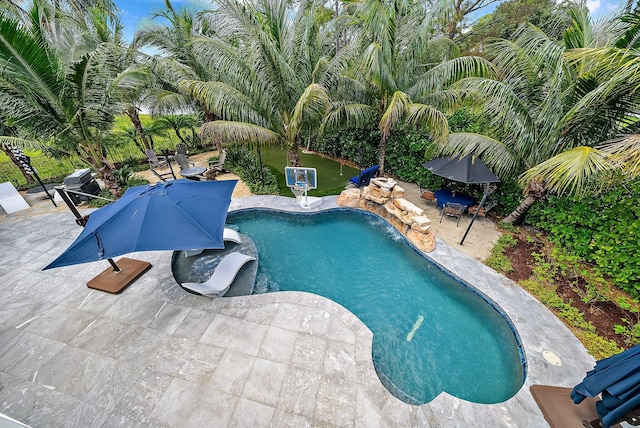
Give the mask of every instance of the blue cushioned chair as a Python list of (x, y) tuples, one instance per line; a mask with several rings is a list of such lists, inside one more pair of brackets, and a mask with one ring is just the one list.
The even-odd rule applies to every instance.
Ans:
[(364, 170), (358, 175), (350, 178), (349, 181), (358, 187), (364, 186), (368, 185), (370, 181), (377, 173), (379, 169), (379, 165), (375, 165)]

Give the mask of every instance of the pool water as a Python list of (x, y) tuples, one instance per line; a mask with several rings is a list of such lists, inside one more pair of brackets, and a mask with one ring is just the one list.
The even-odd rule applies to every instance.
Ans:
[(459, 398), (479, 403), (497, 403), (511, 398), (524, 383), (524, 369), (514, 331), (497, 310), (461, 283), (442, 271), (411, 248), (398, 232), (385, 221), (373, 215), (354, 211), (337, 210), (314, 215), (295, 215), (265, 211), (252, 211), (229, 214), (227, 223), (252, 239), (257, 247), (259, 256), (258, 276), (260, 285), (255, 292), (286, 290), (304, 291), (321, 295), (342, 305), (362, 320), (373, 333), (372, 357), (379, 377), (390, 392), (403, 401), (414, 404), (428, 403), (443, 391)]

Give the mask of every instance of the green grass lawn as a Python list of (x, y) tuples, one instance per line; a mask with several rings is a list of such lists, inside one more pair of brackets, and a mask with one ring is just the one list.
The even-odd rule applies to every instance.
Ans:
[[(342, 176), (340, 172), (341, 167), (339, 162), (313, 154), (305, 154), (300, 151), (300, 158), (301, 166), (316, 169), (318, 178), (318, 188), (308, 193), (311, 196), (322, 196), (339, 194), (345, 187), (350, 177), (358, 174), (360, 170), (344, 165), (342, 169)], [(280, 194), (286, 196), (291, 196), (291, 192), (285, 184), (285, 179), (284, 170), (287, 165), (286, 150), (278, 147), (263, 147), (261, 150), (263, 164), (269, 167), (276, 177), (280, 188)]]

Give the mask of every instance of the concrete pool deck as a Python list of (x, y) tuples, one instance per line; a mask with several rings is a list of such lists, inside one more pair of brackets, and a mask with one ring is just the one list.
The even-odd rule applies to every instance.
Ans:
[[(526, 382), (515, 396), (503, 403), (488, 405), (469, 403), (444, 393), (428, 404), (414, 407), (395, 398), (380, 384), (371, 359), (372, 333), (354, 315), (330, 300), (309, 293), (285, 292), (213, 300), (187, 293), (176, 284), (170, 270), (171, 251), (135, 253), (129, 256), (151, 262), (154, 267), (117, 296), (86, 288), (85, 283), (109, 266), (103, 261), (45, 271), (40, 270), (64, 250), (80, 232), (70, 211), (35, 216), (26, 211), (0, 218), (0, 246), (0, 412), (33, 426), (107, 427), (122, 426), (194, 427), (209, 426), (315, 426), (548, 427), (528, 389), (533, 383), (571, 387), (580, 381), (595, 362), (576, 338), (549, 310), (511, 281), (438, 239), (436, 250), (426, 255), (492, 299), (508, 315), (519, 334), (528, 366)], [(312, 212), (335, 208), (335, 197), (326, 197), (318, 209), (302, 210), (292, 197), (253, 196), (233, 199), (230, 211), (254, 208)], [(549, 350), (561, 358), (561, 366), (550, 364), (542, 354)]]

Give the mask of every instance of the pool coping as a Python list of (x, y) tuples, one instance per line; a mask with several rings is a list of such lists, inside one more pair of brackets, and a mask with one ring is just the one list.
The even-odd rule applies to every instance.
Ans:
[[(525, 361), (525, 379), (522, 387), (510, 400), (495, 404), (479, 404), (460, 399), (445, 392), (441, 393), (432, 402), (417, 406), (405, 403), (391, 395), (384, 387), (378, 378), (371, 358), (366, 361), (359, 360), (360, 367), (358, 371), (360, 383), (367, 386), (380, 410), (400, 426), (424, 425), (429, 426), (511, 426), (515, 427), (548, 426), (529, 390), (531, 385), (538, 384), (572, 387), (584, 378), (585, 372), (593, 368), (595, 360), (567, 327), (545, 306), (514, 282), (436, 237), (436, 249), (426, 254), (407, 241), (412, 247), (441, 269), (459, 279), (491, 304), (501, 315), (506, 316), (520, 344)], [(315, 214), (338, 209), (362, 211), (384, 219), (369, 211), (338, 206), (335, 196), (323, 197), (321, 206), (308, 209), (302, 208), (295, 199), (278, 196), (251, 196), (233, 200), (229, 211), (266, 210), (292, 213)], [(354, 317), (351, 323), (358, 326), (354, 330), (358, 336), (358, 341), (367, 346), (369, 357), (371, 353), (372, 333), (357, 317), (338, 304), (328, 300), (336, 306), (342, 317)], [(544, 358), (543, 351), (551, 351), (561, 359), (561, 366), (553, 365)], [(292, 303), (299, 299), (298, 292), (284, 292), (282, 298), (287, 300), (290, 295)]]

